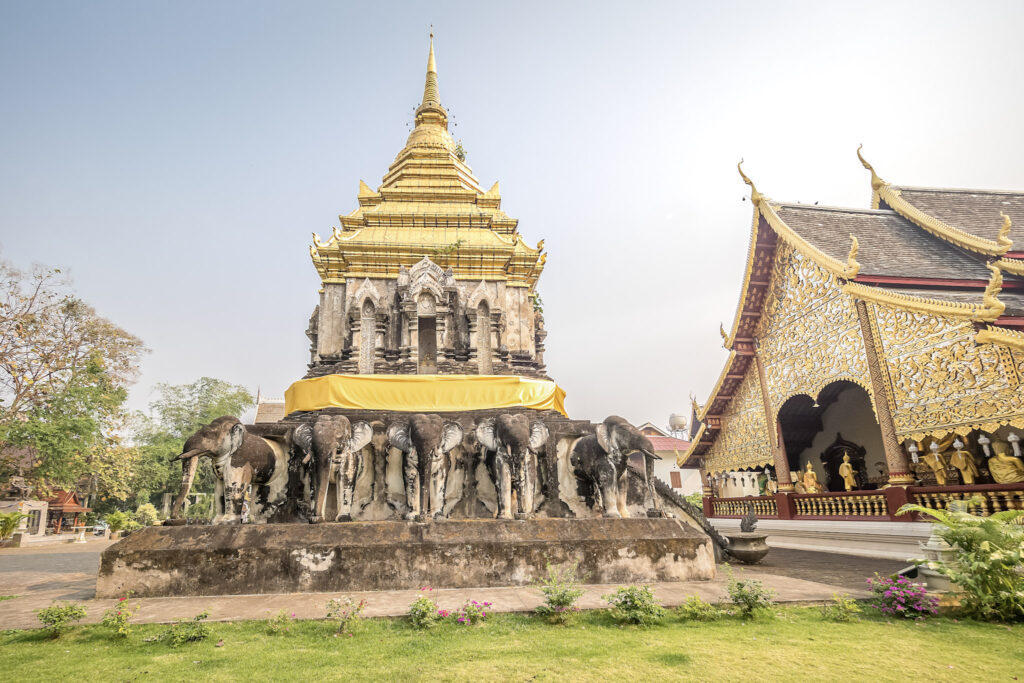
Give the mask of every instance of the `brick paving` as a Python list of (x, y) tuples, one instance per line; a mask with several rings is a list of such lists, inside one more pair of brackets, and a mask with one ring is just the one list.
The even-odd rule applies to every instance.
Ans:
[[(55, 600), (83, 601), (88, 613), (85, 623), (98, 623), (104, 611), (117, 601), (95, 598), (95, 580), (101, 552), (113, 542), (93, 539), (85, 544), (62, 544), (0, 550), (0, 594), (19, 596), (0, 602), (0, 628), (33, 628), (39, 625), (33, 612)], [(776, 591), (779, 602), (798, 603), (820, 602), (841, 591), (855, 597), (866, 597), (864, 580), (875, 572), (892, 573), (906, 564), (894, 561), (775, 548), (761, 565), (743, 568), (743, 573), (757, 578)], [(282, 610), (301, 618), (323, 618), (325, 602), (339, 593), (286, 594), (141, 599), (140, 622), (166, 622), (189, 617), (208, 609), (212, 620), (260, 619)], [(432, 595), (442, 608), (455, 608), (470, 598), (494, 603), (494, 611), (527, 611), (541, 603), (538, 590), (528, 587), (496, 587), (492, 588), (434, 590)], [(726, 577), (724, 571), (713, 581), (651, 584), (660, 602), (671, 608), (695, 593), (708, 601), (724, 600)], [(380, 591), (346, 593), (367, 602), (366, 616), (397, 616), (403, 614), (418, 591)], [(615, 589), (613, 585), (588, 586), (579, 604), (584, 609), (607, 606), (601, 597)]]

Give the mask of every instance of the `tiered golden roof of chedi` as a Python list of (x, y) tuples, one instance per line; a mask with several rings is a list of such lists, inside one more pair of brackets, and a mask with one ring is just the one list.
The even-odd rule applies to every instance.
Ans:
[(544, 267), (543, 240), (535, 248), (525, 244), (517, 231), (517, 221), (501, 210), (498, 183), (485, 192), (467, 165), (448, 130), (448, 115), (440, 101), (432, 39), (423, 98), (415, 116), (415, 127), (376, 191), (360, 181), (357, 210), (339, 217), (341, 226), (324, 242), (315, 233), (310, 253), (323, 282), (342, 282), (347, 278), (395, 278), (401, 266), (410, 267), (426, 256), (445, 269), (451, 267), (457, 280), (503, 281), (509, 286), (534, 288)]

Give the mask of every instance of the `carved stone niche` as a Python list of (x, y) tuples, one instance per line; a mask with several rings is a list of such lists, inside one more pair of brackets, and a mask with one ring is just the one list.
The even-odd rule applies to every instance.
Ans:
[(866, 449), (856, 443), (843, 439), (841, 433), (837, 432), (836, 440), (821, 453), (820, 458), (826, 473), (826, 489), (831, 492), (840, 492), (845, 491), (844, 481), (839, 472), (839, 467), (843, 462), (843, 455), (849, 455), (851, 464), (856, 474), (857, 486), (858, 490), (874, 488), (874, 485), (869, 483), (869, 476), (865, 459)]

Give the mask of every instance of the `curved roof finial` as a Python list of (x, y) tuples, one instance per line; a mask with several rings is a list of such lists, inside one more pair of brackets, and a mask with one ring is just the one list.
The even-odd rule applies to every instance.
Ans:
[(870, 163), (866, 161), (861, 153), (862, 144), (860, 144), (857, 149), (857, 155), (865, 169), (870, 170), (872, 178), (871, 182), (873, 189), (877, 190), (886, 184), (877, 174)]
[(983, 305), (988, 309), (995, 312), (995, 317), (999, 317), (1005, 309), (1005, 303), (998, 300), (998, 294), (1002, 291), (1003, 280), (1002, 271), (998, 265), (990, 263), (986, 265), (992, 274), (983, 296)]
[(1003, 223), (998, 233), (996, 241), (999, 247), (1003, 250), (1003, 254), (1012, 247), (1013, 243), (1009, 236), (1010, 231), (1012, 224), (1010, 217), (1001, 211), (999, 215), (1003, 218)]
[(852, 279), (857, 275), (860, 269), (860, 264), (856, 259), (859, 249), (859, 242), (856, 236), (851, 234), (851, 247), (848, 256), (846, 267), (847, 276)]
[(743, 159), (737, 164), (738, 171), (745, 183), (751, 187), (751, 200), (756, 206), (760, 203), (764, 196), (756, 189), (756, 187), (749, 177), (743, 172), (742, 167)]

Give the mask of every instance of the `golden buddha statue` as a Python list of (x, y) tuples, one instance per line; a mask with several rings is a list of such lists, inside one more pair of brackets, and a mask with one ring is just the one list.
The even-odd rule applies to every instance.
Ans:
[(940, 447), (938, 443), (933, 441), (930, 447), (930, 453), (921, 459), (934, 473), (938, 485), (943, 486), (947, 484), (947, 470), (948, 464), (943, 453), (940, 451)]
[(1008, 442), (1002, 441), (997, 441), (992, 443), (993, 456), (988, 461), (989, 470), (995, 482), (1000, 483), (1013, 483), (1024, 482), (1024, 462), (1010, 453), (1010, 446)]
[(953, 444), (955, 450), (950, 458), (950, 462), (960, 473), (963, 484), (968, 485), (973, 485), (979, 474), (974, 456), (971, 452), (964, 450), (964, 443), (958, 439)]
[(844, 482), (845, 491), (853, 491), (856, 487), (855, 471), (850, 461), (850, 457), (847, 452), (843, 457), (843, 461), (838, 471)]
[(824, 487), (818, 482), (817, 476), (813, 469), (811, 461), (806, 464), (806, 469), (802, 476), (802, 483), (807, 493), (820, 493), (824, 491)]

